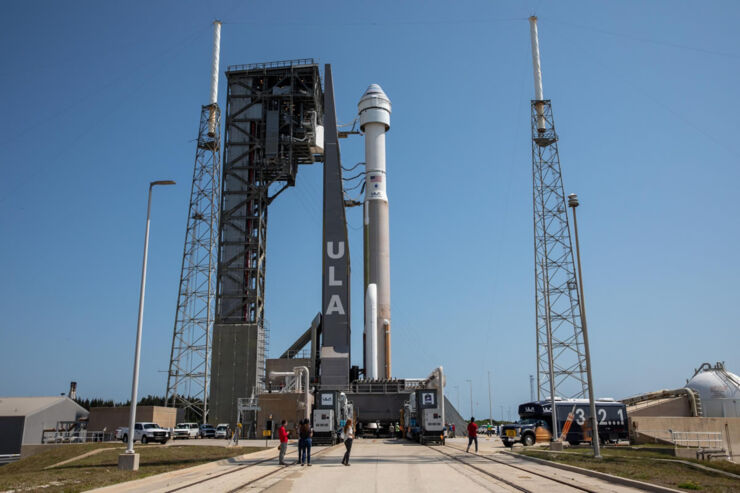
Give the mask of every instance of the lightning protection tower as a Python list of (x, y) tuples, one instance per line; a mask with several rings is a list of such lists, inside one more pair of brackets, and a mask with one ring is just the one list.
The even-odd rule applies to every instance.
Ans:
[(220, 195), (220, 111), (217, 101), (221, 22), (214, 20), (214, 29), (210, 103), (202, 107), (198, 135), (186, 231), (166, 393), (166, 405), (185, 408), (191, 417), (197, 416), (203, 423), (207, 422), (212, 328), (214, 322), (218, 226)]
[(535, 90), (535, 97), (531, 104), (535, 277), (536, 292), (537, 394), (538, 400), (552, 395), (568, 398), (584, 398), (587, 393), (587, 377), (575, 267), (558, 151), (558, 146), (550, 100), (545, 100), (543, 96), (537, 26), (537, 18), (533, 16), (530, 21)]

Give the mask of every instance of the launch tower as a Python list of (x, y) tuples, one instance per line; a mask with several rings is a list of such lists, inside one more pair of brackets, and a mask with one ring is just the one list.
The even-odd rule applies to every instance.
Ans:
[(213, 339), (210, 406), (213, 422), (237, 423), (237, 399), (257, 395), (263, 386), (266, 355), (266, 325), (264, 313), (266, 250), (268, 206), (283, 191), (294, 184), (299, 165), (314, 163), (323, 152), (322, 93), (318, 66), (312, 59), (230, 66), (226, 73), (228, 90), (227, 97), (219, 239), (215, 318)]

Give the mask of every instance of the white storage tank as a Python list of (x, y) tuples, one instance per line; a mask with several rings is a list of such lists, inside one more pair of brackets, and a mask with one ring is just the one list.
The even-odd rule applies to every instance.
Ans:
[(700, 397), (704, 417), (740, 417), (740, 377), (726, 370), (723, 363), (717, 362), (714, 367), (707, 363), (702, 364), (695, 372), (694, 376), (688, 381), (686, 386), (697, 392)]

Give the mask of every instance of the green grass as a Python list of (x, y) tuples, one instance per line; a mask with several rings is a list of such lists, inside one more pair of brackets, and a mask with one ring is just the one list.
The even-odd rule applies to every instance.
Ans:
[[(0, 490), (32, 491), (41, 490), (47, 492), (76, 492), (140, 478), (169, 471), (258, 451), (264, 449), (253, 447), (172, 446), (166, 447), (156, 445), (139, 446), (136, 450), (140, 455), (140, 471), (134, 472), (117, 470), (118, 455), (126, 449), (118, 443), (96, 444), (72, 444), (56, 447), (8, 465), (0, 467)], [(51, 469), (43, 468), (83, 454), (98, 448), (115, 448)]]
[[(592, 457), (592, 449), (583, 447), (575, 447), (561, 453), (552, 453), (546, 450), (528, 449), (520, 452), (525, 455), (541, 458), (619, 476), (673, 488), (686, 489), (697, 489), (711, 493), (727, 493), (740, 491), (740, 480), (729, 477), (717, 472), (700, 470), (685, 464), (655, 459), (675, 459), (672, 447), (651, 446), (647, 447), (608, 447), (602, 448), (602, 460), (597, 460)], [(687, 459), (679, 459), (735, 474), (740, 474), (740, 466), (726, 461), (705, 462)]]
[(698, 485), (690, 481), (686, 481), (688, 482), (683, 482), (678, 484), (677, 486), (682, 489), (693, 490), (702, 490), (701, 486)]

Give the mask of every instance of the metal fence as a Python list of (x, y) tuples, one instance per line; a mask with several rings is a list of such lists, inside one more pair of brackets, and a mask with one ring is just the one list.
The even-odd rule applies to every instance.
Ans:
[(706, 448), (720, 450), (724, 450), (724, 441), (722, 432), (696, 432), (674, 431), (669, 430), (671, 434), (671, 439), (676, 449), (677, 448)]
[(61, 431), (44, 431), (42, 437), (42, 444), (65, 443), (82, 443), (99, 442), (112, 441), (116, 440), (115, 432), (91, 431), (82, 430), (84, 431), (71, 431), (67, 432)]
[(8, 464), (12, 462), (14, 462), (20, 459), (20, 454), (0, 454), (0, 465)]

